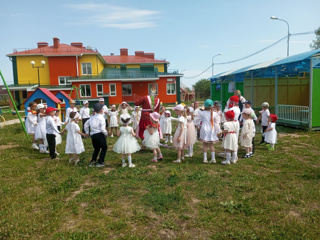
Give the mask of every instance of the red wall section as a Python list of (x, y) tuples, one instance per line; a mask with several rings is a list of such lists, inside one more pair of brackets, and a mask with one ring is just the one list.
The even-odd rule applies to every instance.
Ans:
[(70, 57), (64, 56), (62, 57), (50, 57), (48, 58), (49, 64), (49, 71), (50, 81), (51, 85), (59, 85), (58, 78), (60, 76), (77, 76), (76, 60), (75, 56)]
[[(118, 81), (114, 82), (103, 82), (99, 81), (95, 82), (86, 82), (84, 81), (80, 83), (76, 82), (72, 83), (77, 87), (80, 87), (80, 84), (90, 84), (91, 86), (91, 98), (100, 98), (100, 96), (97, 96), (97, 89), (96, 84), (103, 84), (103, 93), (110, 93), (109, 84), (114, 83), (116, 84), (116, 96), (109, 96), (109, 105), (114, 104), (119, 104), (123, 101), (130, 102), (134, 102), (136, 98), (140, 96), (140, 97), (144, 96), (148, 94), (148, 84), (153, 82), (152, 81), (144, 82), (122, 82)], [(167, 88), (166, 84), (175, 82), (168, 82), (166, 78), (161, 78), (155, 82), (158, 84), (158, 96), (161, 102), (166, 103), (176, 103), (176, 95), (167, 95)], [(132, 84), (132, 96), (122, 96), (122, 84)], [(76, 99), (76, 93), (74, 89), (71, 97)]]

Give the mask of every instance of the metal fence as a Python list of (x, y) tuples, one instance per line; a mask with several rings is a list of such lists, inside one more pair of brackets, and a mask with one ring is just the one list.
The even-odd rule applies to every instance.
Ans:
[(283, 105), (279, 104), (278, 107), (278, 119), (280, 120), (289, 121), (298, 124), (308, 124), (309, 122), (309, 108), (308, 106), (288, 105)]

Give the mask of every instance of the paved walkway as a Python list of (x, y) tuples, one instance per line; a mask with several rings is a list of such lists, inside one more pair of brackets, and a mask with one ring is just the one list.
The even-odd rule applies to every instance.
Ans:
[[(10, 125), (20, 123), (20, 120), (18, 119), (14, 119), (12, 120), (6, 121), (5, 125)], [(24, 121), (24, 118), (22, 118), (22, 121)]]

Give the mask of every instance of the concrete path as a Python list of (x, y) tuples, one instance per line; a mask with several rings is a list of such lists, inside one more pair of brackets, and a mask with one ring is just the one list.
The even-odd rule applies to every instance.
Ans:
[[(7, 121), (6, 120), (5, 125), (10, 125), (20, 123), (20, 120), (18, 119), (15, 119)], [(23, 123), (24, 122), (24, 118), (22, 118)]]

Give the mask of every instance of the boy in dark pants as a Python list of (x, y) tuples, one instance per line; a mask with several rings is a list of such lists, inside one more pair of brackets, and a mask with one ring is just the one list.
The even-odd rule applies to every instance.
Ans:
[[(106, 129), (106, 123), (104, 117), (102, 116), (103, 112), (103, 107), (100, 103), (96, 103), (93, 108), (96, 114), (92, 116), (91, 117), (84, 125), (85, 132), (89, 137), (89, 126), (90, 128), (90, 134), (92, 141), (92, 143), (94, 150), (89, 166), (91, 167), (95, 166), (96, 167), (105, 167), (104, 160), (107, 150), (107, 143), (106, 138), (108, 134), (107, 130)], [(99, 158), (97, 162), (97, 159), (98, 155), (99, 155)]]
[(46, 110), (47, 115), (46, 124), (46, 136), (47, 140), (51, 159), (57, 159), (56, 157), (57, 155), (55, 150), (56, 146), (56, 144), (55, 137), (56, 137), (55, 133), (61, 134), (60, 133), (54, 120), (53, 117), (55, 115), (55, 111), (59, 110), (57, 109), (52, 107), (48, 107)]

